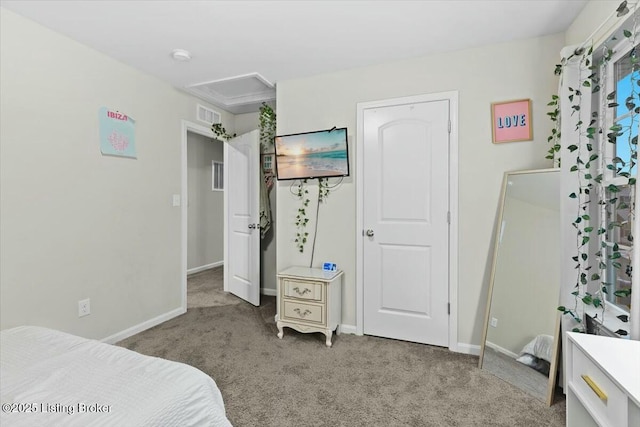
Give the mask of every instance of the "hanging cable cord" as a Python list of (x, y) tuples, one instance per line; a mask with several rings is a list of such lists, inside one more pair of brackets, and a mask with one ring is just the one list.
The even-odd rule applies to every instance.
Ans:
[[(313, 262), (315, 250), (316, 240), (318, 228), (319, 216), (319, 208), (322, 198), (322, 189), (320, 185), (320, 178), (319, 180), (318, 197), (316, 209), (315, 223), (312, 248), (311, 259), (309, 268), (313, 268)], [(336, 188), (343, 182), (343, 177), (340, 177), (340, 179), (335, 185), (326, 187), (329, 191)]]

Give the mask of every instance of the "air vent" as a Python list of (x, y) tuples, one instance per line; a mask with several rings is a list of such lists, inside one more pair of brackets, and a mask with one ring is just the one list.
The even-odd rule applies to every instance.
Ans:
[(202, 105), (198, 103), (197, 108), (197, 119), (202, 122), (206, 123), (209, 125), (219, 123), (221, 122), (221, 115), (217, 112)]

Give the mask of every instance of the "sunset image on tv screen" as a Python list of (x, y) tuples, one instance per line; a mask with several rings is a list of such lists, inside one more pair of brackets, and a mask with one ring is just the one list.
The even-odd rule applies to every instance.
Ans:
[(347, 141), (346, 128), (281, 136), (276, 136), (275, 143), (277, 176), (279, 180), (345, 176), (349, 174), (348, 163)]

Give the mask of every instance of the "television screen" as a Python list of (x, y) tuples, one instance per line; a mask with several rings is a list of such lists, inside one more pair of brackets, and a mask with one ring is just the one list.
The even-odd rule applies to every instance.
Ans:
[(278, 180), (306, 179), (332, 177), (341, 177), (349, 175), (349, 167), (347, 143), (347, 128), (333, 128), (335, 129), (278, 136), (275, 139), (276, 169), (276, 176)]

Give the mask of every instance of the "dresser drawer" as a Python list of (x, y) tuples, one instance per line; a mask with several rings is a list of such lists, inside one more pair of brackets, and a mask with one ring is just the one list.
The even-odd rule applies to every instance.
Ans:
[(305, 281), (298, 281), (290, 279), (283, 279), (283, 291), (285, 297), (301, 299), (320, 302), (324, 302), (324, 287), (322, 283)]
[(326, 321), (324, 305), (307, 304), (295, 301), (284, 299), (283, 304), (284, 320), (289, 320), (299, 322), (306, 322), (324, 325)]
[(592, 415), (602, 426), (621, 427), (628, 427), (628, 397), (603, 371), (576, 346), (572, 346), (572, 364), (571, 385), (585, 407), (589, 408)]

